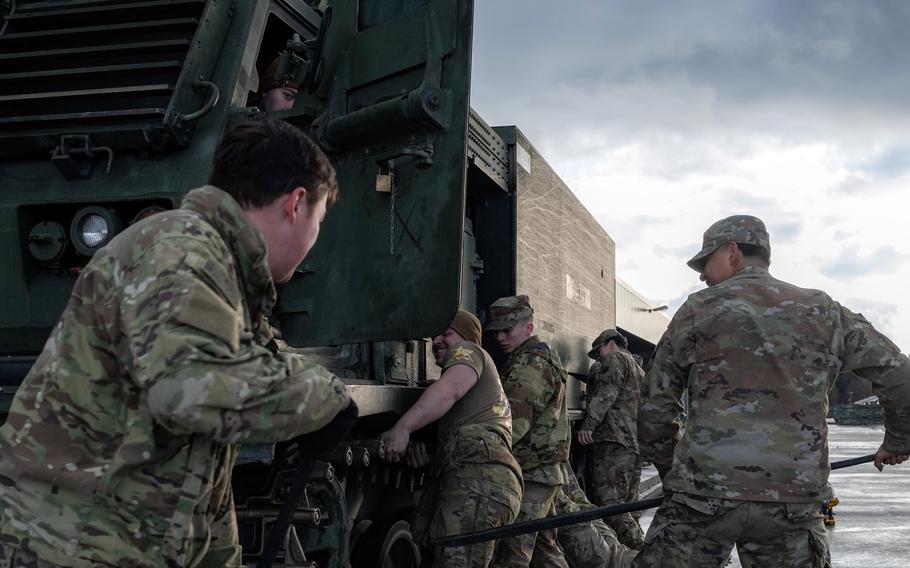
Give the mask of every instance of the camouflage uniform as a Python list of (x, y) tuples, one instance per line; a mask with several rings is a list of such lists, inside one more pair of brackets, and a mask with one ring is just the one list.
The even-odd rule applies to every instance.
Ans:
[[(618, 542), (615, 532), (600, 519), (557, 528), (557, 539), (570, 568), (617, 568), (629, 566), (636, 553)], [(596, 507), (588, 499), (581, 488), (573, 471), (566, 461), (560, 465), (566, 481), (561, 487), (555, 502), (555, 511), (559, 515), (579, 512)], [(546, 568), (559, 562), (536, 554), (531, 561), (531, 568)]]
[[(628, 352), (621, 350), (608, 353), (604, 358), (599, 355), (600, 347), (619, 335), (616, 330), (610, 329), (603, 332), (593, 343), (589, 356), (597, 358), (596, 373), (589, 375), (585, 416), (580, 429), (593, 432), (594, 443), (587, 447), (586, 479), (592, 501), (601, 507), (634, 501), (638, 498), (641, 469), (637, 436), (637, 419), (640, 400), (640, 385), (644, 378), (644, 372)], [(641, 548), (643, 541), (643, 532), (635, 517), (630, 512), (605, 519), (607, 523), (615, 530), (621, 542), (632, 548)]]
[(78, 278), (70, 300), (47, 344), (17, 393), (8, 418), (0, 432), (0, 527), (6, 556), (31, 550), (40, 559), (61, 566), (241, 566), (241, 559), (230, 482), (239, 443), (283, 440), (321, 428), (350, 403), (345, 385), (326, 370), (296, 355), (274, 352), (263, 345), (270, 337), (264, 316), (277, 297), (267, 263), (265, 243), (233, 199), (218, 188), (209, 186), (189, 192), (181, 209), (158, 214), (127, 229), (97, 253)]
[[(652, 523), (640, 559), (643, 566), (720, 566), (735, 543), (744, 566), (825, 567), (828, 547), (818, 503), (830, 496), (827, 433), (827, 395), (840, 371), (850, 370), (871, 381), (885, 412), (884, 450), (896, 453), (910, 453), (910, 361), (863, 317), (844, 308), (820, 290), (803, 289), (772, 277), (764, 267), (746, 266), (735, 275), (689, 297), (671, 321), (647, 373), (638, 433), (644, 459), (651, 459), (661, 473), (666, 496)], [(728, 242), (751, 244), (770, 250), (767, 234), (760, 219), (738, 216), (718, 222), (705, 233), (705, 249), (690, 263), (700, 271), (698, 261)], [(684, 435), (680, 438), (681, 396), (688, 390), (691, 406)]]
[[(466, 365), (477, 371), (478, 381), (438, 422), (439, 445), (431, 467), (431, 481), (421, 498), (413, 524), (415, 539), (425, 545), (439, 538), (497, 527), (513, 522), (518, 513), (522, 495), (521, 469), (511, 452), (511, 412), (492, 359), (483, 349), (471, 342), (467, 341), (450, 346), (443, 366), (443, 371), (455, 365)], [(491, 562), (496, 540), (472, 545), (455, 547), (434, 547), (433, 567), (485, 567)]]
[[(503, 386), (512, 408), (513, 440), (513, 452), (521, 467), (524, 480), (524, 490), (518, 522), (555, 515), (555, 499), (565, 479), (558, 464), (569, 459), (569, 430), (566, 396), (567, 375), (563, 367), (558, 353), (536, 336), (531, 336), (509, 355), (502, 374)], [(503, 539), (498, 544), (494, 565), (499, 566), (528, 566), (533, 556), (542, 555), (550, 560), (551, 565), (567, 566), (556, 541), (555, 531), (550, 530)], [(487, 329), (504, 329), (531, 316), (532, 312), (526, 295), (497, 300), (491, 307), (494, 320)]]

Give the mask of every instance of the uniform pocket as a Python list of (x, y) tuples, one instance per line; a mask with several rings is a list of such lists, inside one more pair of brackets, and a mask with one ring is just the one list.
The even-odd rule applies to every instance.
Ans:
[(799, 524), (807, 523), (821, 518), (820, 503), (785, 503), (786, 513), (786, 517), (789, 522)]
[(671, 493), (671, 502), (677, 506), (689, 509), (703, 516), (708, 517), (715, 516), (720, 510), (733, 507), (724, 507), (724, 501), (719, 499), (691, 495), (683, 493)]

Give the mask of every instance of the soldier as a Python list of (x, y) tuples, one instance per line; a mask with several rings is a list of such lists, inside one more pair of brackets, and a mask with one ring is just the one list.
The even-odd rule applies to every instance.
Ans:
[[(437, 363), (443, 370), (441, 377), (427, 388), (415, 404), (398, 421), (392, 429), (380, 435), (385, 447), (385, 458), (396, 463), (406, 456), (411, 433), (437, 420), (438, 445), (431, 468), (432, 482), (422, 497), (413, 524), (415, 539), (425, 545), (438, 538), (506, 525), (515, 519), (521, 502), (521, 469), (511, 452), (511, 412), (492, 359), (480, 346), (481, 326), (475, 315), (459, 309), (449, 329), (433, 339), (433, 351)], [(433, 566), (486, 567), (492, 559), (495, 540), (472, 545), (456, 547), (434, 547)], [(413, 467), (423, 465), (425, 458), (414, 459), (412, 451), (407, 464)]]
[[(593, 502), (600, 506), (605, 506), (634, 501), (638, 498), (641, 467), (637, 437), (637, 420), (640, 401), (640, 385), (644, 378), (644, 372), (627, 350), (628, 340), (615, 329), (607, 329), (595, 339), (588, 356), (596, 361), (587, 382), (588, 387), (587, 406), (581, 427), (577, 434), (579, 443), (588, 447), (586, 467), (587, 486)], [(631, 512), (607, 518), (607, 523), (615, 530), (621, 542), (630, 548), (640, 549), (643, 543), (642, 529)]]
[(126, 566), (143, 568), (171, 566), (242, 566), (231, 488), (231, 470), (241, 442), (273, 442), (311, 433), (301, 446), (324, 454), (353, 424), (357, 412), (344, 384), (327, 370), (296, 355), (268, 350), (269, 328), (264, 317), (276, 300), (275, 282), (285, 282), (316, 241), (325, 210), (338, 194), (335, 172), (322, 152), (297, 129), (282, 122), (267, 121), (243, 124), (225, 136), (216, 151), (210, 185), (188, 192), (180, 209), (161, 213), (132, 225), (95, 254), (76, 281), (70, 301), (40, 355), (18, 391), (0, 437), (0, 566)]
[[(903, 462), (910, 451), (910, 360), (860, 315), (849, 311), (821, 291), (800, 288), (769, 275), (770, 241), (763, 222), (753, 216), (735, 215), (714, 223), (704, 234), (703, 248), (688, 263), (709, 287), (690, 296), (673, 318), (659, 345), (646, 378), (638, 435), (644, 459), (651, 459), (662, 476), (665, 498), (648, 531), (644, 549), (637, 560), (643, 566), (721, 566), (735, 543), (743, 566), (829, 567), (828, 542), (818, 502), (830, 498), (826, 415), (828, 394), (839, 371), (849, 370), (870, 381), (884, 408), (885, 437), (875, 456), (875, 467)], [(685, 432), (680, 440), (678, 417), (682, 410), (681, 396), (688, 390), (691, 407)]]
[[(534, 520), (555, 514), (555, 499), (565, 478), (559, 464), (569, 459), (569, 427), (567, 415), (566, 390), (567, 375), (557, 352), (533, 334), (533, 310), (526, 295), (497, 299), (490, 307), (491, 320), (486, 329), (492, 330), (503, 352), (509, 355), (502, 374), (503, 386), (512, 408), (513, 438), (513, 451), (521, 467), (524, 480), (524, 491), (518, 521)], [(494, 565), (528, 567), (532, 556), (540, 555), (556, 566), (567, 566), (557, 543), (554, 531), (550, 530), (503, 539), (499, 544)]]
[(260, 95), (260, 100), (259, 104), (264, 112), (273, 112), (290, 109), (294, 107), (299, 86), (295, 83), (291, 81), (281, 80), (277, 77), (278, 67), (282, 58), (279, 54), (270, 64), (262, 76), (259, 89)]
[[(570, 568), (617, 568), (630, 566), (636, 552), (619, 543), (615, 532), (600, 519), (557, 528), (557, 539)], [(556, 498), (555, 509), (558, 515), (573, 513), (596, 507), (588, 499), (581, 488), (569, 463), (565, 462), (559, 464), (567, 481), (562, 485)], [(536, 555), (531, 562), (531, 568), (546, 568), (554, 564), (553, 560)]]

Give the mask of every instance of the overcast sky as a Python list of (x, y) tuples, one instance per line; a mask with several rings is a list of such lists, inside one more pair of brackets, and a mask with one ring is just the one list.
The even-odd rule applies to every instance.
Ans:
[(653, 302), (677, 309), (688, 294), (704, 287), (684, 262), (700, 248), (702, 232), (713, 222), (731, 214), (753, 214), (763, 219), (771, 232), (772, 274), (801, 286), (823, 289), (844, 305), (862, 313), (906, 351), (910, 350), (910, 64), (910, 2), (904, 0), (856, 2), (824, 0), (678, 1), (585, 1), (477, 0), (475, 6), (472, 105), (490, 125), (517, 125), (617, 242), (617, 275)]

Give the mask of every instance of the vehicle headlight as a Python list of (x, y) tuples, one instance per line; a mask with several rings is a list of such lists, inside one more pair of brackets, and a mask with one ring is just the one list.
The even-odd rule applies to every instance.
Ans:
[(91, 214), (82, 219), (79, 229), (81, 239), (84, 244), (91, 248), (99, 247), (108, 237), (110, 230), (108, 223), (101, 215)]
[(71, 227), (70, 236), (74, 246), (82, 255), (91, 256), (96, 251), (103, 246), (120, 231), (121, 225), (119, 217), (115, 211), (100, 207), (93, 206), (81, 209), (74, 217)]

